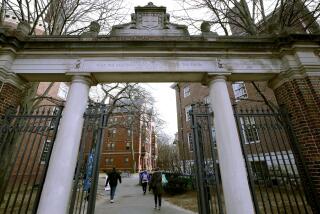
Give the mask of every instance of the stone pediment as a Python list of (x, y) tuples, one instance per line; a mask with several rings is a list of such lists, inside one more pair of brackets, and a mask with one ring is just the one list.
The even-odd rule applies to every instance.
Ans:
[(189, 33), (187, 27), (188, 26), (175, 24), (169, 22), (170, 15), (166, 13), (166, 7), (159, 6), (161, 7), (156, 6), (151, 2), (149, 2), (148, 5), (141, 7), (135, 7), (135, 13), (131, 14), (131, 22), (129, 23), (113, 26), (110, 35), (111, 37), (124, 36), (173, 36), (178, 37), (185, 36), (189, 36)]

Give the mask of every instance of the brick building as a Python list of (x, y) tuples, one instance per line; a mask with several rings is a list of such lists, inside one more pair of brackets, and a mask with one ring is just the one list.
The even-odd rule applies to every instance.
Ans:
[[(198, 83), (178, 83), (171, 86), (176, 91), (176, 95), (178, 127), (178, 144), (180, 157), (188, 163), (193, 160), (193, 147), (192, 130), (188, 113), (191, 109), (191, 105), (199, 103), (206, 104), (210, 104), (209, 95), (209, 88)], [(238, 108), (243, 108), (247, 109), (252, 107), (257, 108), (268, 108), (263, 98), (251, 82), (228, 82), (228, 89), (230, 96), (231, 103)], [(278, 104), (272, 90), (268, 87), (266, 82), (255, 82), (256, 85), (268, 101), (274, 105)], [(247, 150), (251, 143), (257, 141), (262, 144), (267, 143), (268, 139), (260, 139), (258, 135), (259, 134), (247, 133), (243, 136), (247, 137), (246, 144)], [(246, 121), (241, 121), (242, 125)], [(250, 122), (254, 124), (254, 121)]]
[(150, 170), (156, 167), (157, 151), (157, 145), (153, 119), (151, 112), (129, 111), (125, 108), (116, 108), (108, 121), (108, 127), (105, 131), (105, 137), (100, 162), (100, 170), (102, 171), (109, 170), (115, 167), (119, 170), (124, 171), (140, 171), (145, 169)]

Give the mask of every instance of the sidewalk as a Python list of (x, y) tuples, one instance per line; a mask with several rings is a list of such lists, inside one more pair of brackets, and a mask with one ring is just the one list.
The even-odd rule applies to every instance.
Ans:
[(194, 214), (193, 212), (185, 210), (169, 203), (162, 199), (162, 206), (160, 211), (154, 209), (154, 202), (153, 195), (151, 192), (144, 195), (142, 193), (142, 187), (138, 185), (138, 176), (136, 173), (129, 178), (122, 178), (122, 184), (118, 184), (116, 192), (115, 201), (116, 202), (111, 204), (109, 198), (109, 192), (104, 191), (104, 184), (105, 180), (103, 174), (101, 174), (99, 180), (97, 198), (96, 203), (95, 214), (148, 214), (152, 213), (171, 214)]

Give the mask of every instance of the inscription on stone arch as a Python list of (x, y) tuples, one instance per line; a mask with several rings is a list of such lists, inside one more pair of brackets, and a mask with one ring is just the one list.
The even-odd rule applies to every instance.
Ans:
[(140, 28), (149, 29), (160, 29), (163, 25), (163, 18), (161, 13), (140, 13), (138, 16), (138, 21)]

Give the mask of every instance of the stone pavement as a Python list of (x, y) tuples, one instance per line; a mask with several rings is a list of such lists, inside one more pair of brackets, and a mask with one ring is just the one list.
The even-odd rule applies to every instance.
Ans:
[(100, 174), (97, 197), (95, 212), (95, 214), (151, 214), (155, 213), (160, 214), (194, 214), (194, 212), (188, 211), (174, 205), (162, 199), (162, 206), (160, 211), (154, 209), (154, 201), (152, 192), (148, 193), (148, 191), (145, 196), (142, 193), (142, 187), (138, 185), (138, 174), (131, 175), (131, 178), (122, 178), (122, 184), (118, 184), (116, 192), (115, 201), (116, 202), (111, 204), (110, 201), (109, 191), (104, 191), (104, 185), (105, 179), (103, 174)]

